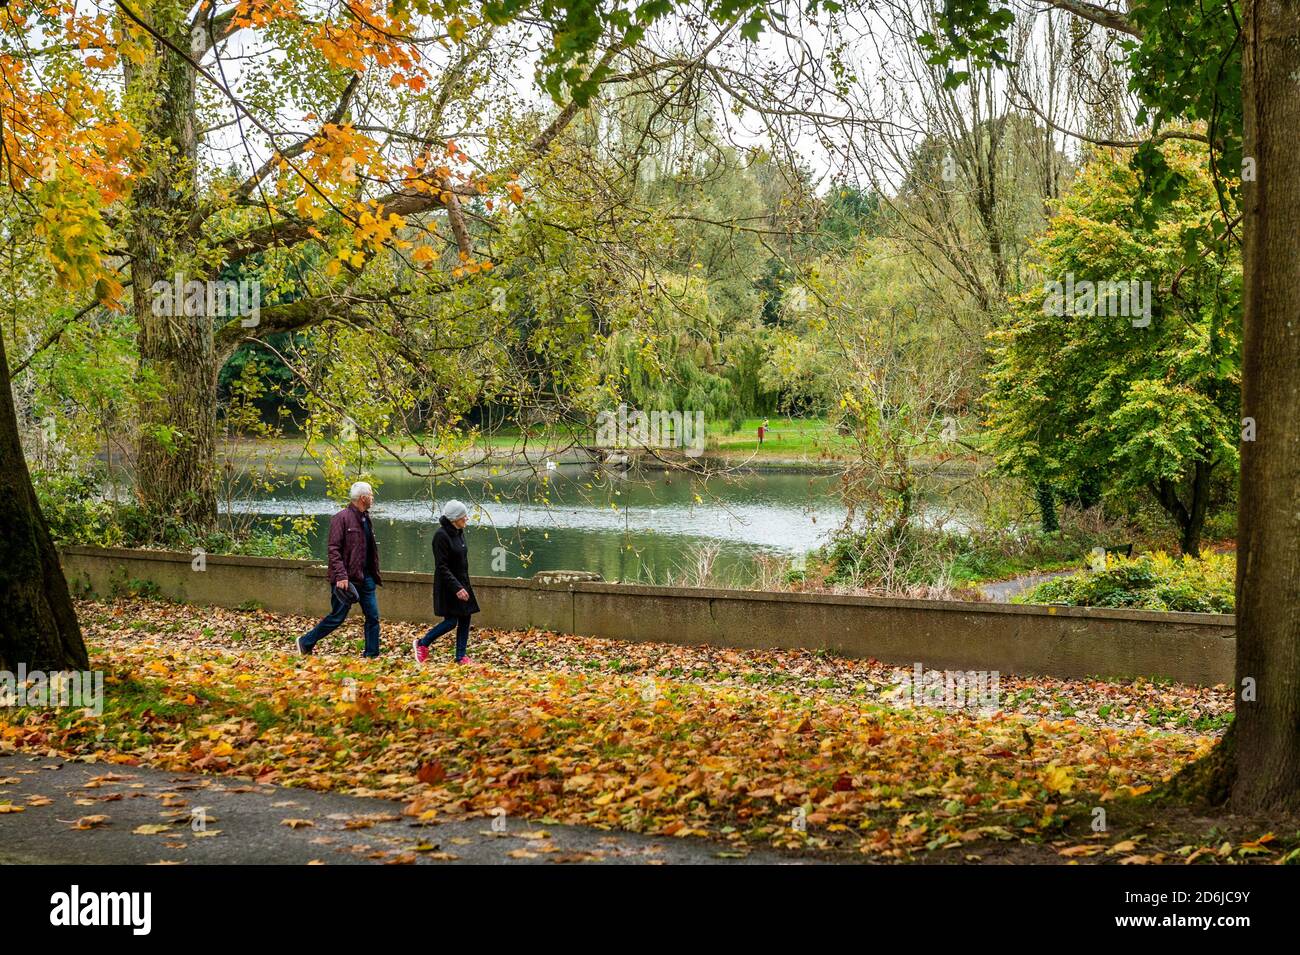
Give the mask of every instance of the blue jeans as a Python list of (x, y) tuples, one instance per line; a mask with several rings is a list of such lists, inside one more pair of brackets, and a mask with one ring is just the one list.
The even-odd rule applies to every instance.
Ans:
[(466, 655), (471, 622), (471, 616), (461, 616), (459, 617), (447, 617), (439, 624), (429, 630), (419, 642), (421, 646), (427, 647), (436, 639), (454, 628), (457, 630), (455, 660), (459, 660)]
[[(380, 624), (375, 581), (367, 576), (357, 588), (360, 598), (359, 603), (364, 616), (364, 626), (365, 644), (363, 656), (369, 658), (379, 657), (380, 644)], [(304, 650), (310, 652), (318, 641), (332, 632), (343, 623), (349, 614), (351, 605), (343, 599), (338, 588), (330, 584), (331, 612), (318, 623), (302, 640)]]

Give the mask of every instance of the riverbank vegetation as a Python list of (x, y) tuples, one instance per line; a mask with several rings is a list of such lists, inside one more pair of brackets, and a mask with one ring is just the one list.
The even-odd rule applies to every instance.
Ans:
[(1100, 557), (1101, 563), (1089, 571), (1044, 582), (1012, 600), (1021, 603), (1058, 603), (1070, 606), (1081, 606), (1212, 613), (1229, 613), (1233, 612), (1236, 569), (1235, 554), (1207, 554), (1198, 559), (1187, 555), (1174, 559), (1162, 551), (1130, 559), (1121, 557)]

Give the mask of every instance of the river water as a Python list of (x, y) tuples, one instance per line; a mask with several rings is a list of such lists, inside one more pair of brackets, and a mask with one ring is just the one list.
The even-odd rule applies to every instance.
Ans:
[[(432, 571), (431, 540), (440, 504), (453, 497), (465, 502), (472, 512), (468, 534), (472, 574), (524, 578), (543, 570), (593, 570), (605, 579), (663, 584), (694, 581), (701, 554), (711, 554), (712, 579), (719, 583), (751, 587), (762, 559), (789, 560), (820, 546), (845, 517), (835, 475), (759, 472), (700, 479), (678, 471), (605, 472), (583, 465), (561, 465), (539, 474), (531, 470), (492, 474), (486, 468), (436, 482), (412, 474), (395, 462), (375, 468), (376, 499), (372, 515), (385, 569)], [(297, 465), (294, 483), (232, 501), (229, 512), (259, 521), (274, 517), (310, 517), (312, 552), (323, 559), (328, 520), (342, 502), (328, 495), (320, 472), (311, 465)]]

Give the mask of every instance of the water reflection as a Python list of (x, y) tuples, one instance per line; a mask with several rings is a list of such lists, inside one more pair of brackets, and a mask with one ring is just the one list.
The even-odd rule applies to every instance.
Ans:
[[(560, 465), (540, 477), (531, 471), (493, 475), (485, 470), (434, 483), (392, 463), (376, 467), (374, 520), (386, 569), (431, 571), (431, 542), (437, 505), (454, 496), (471, 506), (471, 572), (487, 576), (529, 576), (541, 570), (569, 569), (595, 571), (605, 579), (665, 583), (689, 573), (701, 551), (715, 551), (713, 575), (741, 587), (752, 584), (762, 555), (793, 557), (819, 546), (846, 515), (836, 493), (836, 478), (826, 474), (754, 473), (701, 480), (678, 472), (645, 471), (611, 475), (578, 465)], [(323, 559), (328, 519), (338, 507), (316, 468), (303, 465), (298, 474), (307, 480), (234, 502), (231, 512), (259, 517), (313, 517), (312, 548)]]

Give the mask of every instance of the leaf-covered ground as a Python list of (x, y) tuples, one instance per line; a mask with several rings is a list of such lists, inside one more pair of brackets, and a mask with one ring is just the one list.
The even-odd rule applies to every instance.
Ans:
[[(889, 860), (971, 861), (1012, 857), (1019, 846), (1053, 858), (1128, 861), (1275, 860), (1297, 854), (1266, 829), (1186, 840), (1185, 834), (1138, 831), (1140, 796), (1209, 750), (1232, 705), (1228, 691), (1164, 684), (1002, 678), (1002, 712), (988, 716), (898, 707), (889, 701), (900, 669), (797, 651), (735, 651), (626, 643), (551, 634), (474, 630), (474, 667), (450, 666), (446, 637), (424, 668), (411, 660), (409, 641), (424, 628), (385, 622), (385, 658), (358, 660), (359, 619), (344, 626), (311, 658), (297, 657), (291, 640), (315, 621), (257, 611), (232, 611), (137, 600), (79, 605), (94, 663), (108, 672), (105, 714), (97, 719), (78, 711), (0, 710), (0, 745), (179, 770), (230, 773), (280, 784), (402, 799), (411, 818), (433, 822), (499, 812), (544, 823), (574, 823), (684, 837), (711, 836), (741, 853), (756, 845)], [(1110, 820), (1106, 833), (1090, 831), (1100, 809)]]

